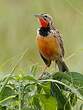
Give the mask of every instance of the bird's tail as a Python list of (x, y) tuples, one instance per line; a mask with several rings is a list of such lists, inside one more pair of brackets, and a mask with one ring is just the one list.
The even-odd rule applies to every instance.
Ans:
[(59, 70), (59, 71), (64, 72), (68, 72), (69, 70), (67, 66), (63, 60), (60, 60), (56, 62), (58, 66)]

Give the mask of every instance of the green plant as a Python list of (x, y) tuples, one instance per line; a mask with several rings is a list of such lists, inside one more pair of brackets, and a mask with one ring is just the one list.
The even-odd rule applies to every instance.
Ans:
[[(0, 109), (3, 110), (72, 110), (72, 108), (76, 105), (78, 100), (79, 100), (83, 101), (83, 75), (79, 73), (74, 72), (66, 73), (56, 72), (58, 73), (54, 73), (51, 75), (47, 74), (44, 76), (42, 80), (39, 80), (32, 75), (25, 74), (25, 75), (20, 74), (14, 75), (10, 75), (10, 74), (6, 76), (0, 80)], [(35, 72), (35, 67), (32, 67), (32, 71), (30, 72)], [(49, 77), (47, 76), (49, 75)], [(3, 90), (2, 88), (3, 86)]]

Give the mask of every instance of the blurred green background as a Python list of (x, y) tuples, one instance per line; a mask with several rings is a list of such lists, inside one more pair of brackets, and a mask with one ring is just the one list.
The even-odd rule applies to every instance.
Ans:
[(2, 71), (5, 67), (7, 71), (11, 65), (19, 59), (19, 55), (20, 55), (24, 52), (27, 47), (28, 49), (28, 50), (21, 63), (21, 67), (26, 68), (32, 64), (39, 64), (40, 66), (43, 65), (44, 67), (44, 64), (40, 57), (38, 53), (37, 48), (35, 41), (36, 35), (36, 30), (38, 27), (38, 23), (36, 19), (33, 15), (37, 13), (48, 13), (52, 16), (57, 28), (59, 29), (63, 36), (64, 41), (65, 53), (65, 59), (67, 64), (68, 64), (71, 71), (83, 72), (83, 1), (81, 0), (0, 0), (0, 63)]

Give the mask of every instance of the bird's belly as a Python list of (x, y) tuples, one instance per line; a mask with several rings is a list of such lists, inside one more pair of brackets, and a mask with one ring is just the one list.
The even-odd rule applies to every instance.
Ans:
[(40, 52), (46, 59), (53, 60), (57, 59), (60, 55), (60, 48), (59, 44), (57, 40), (57, 38), (53, 37), (38, 37), (37, 40), (38, 47)]

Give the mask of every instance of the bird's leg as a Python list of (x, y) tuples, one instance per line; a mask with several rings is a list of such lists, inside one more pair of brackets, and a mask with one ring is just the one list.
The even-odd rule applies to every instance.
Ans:
[(40, 79), (38, 80), (42, 79), (42, 77), (46, 74), (45, 70), (46, 72), (47, 66), (45, 66), (45, 67), (42, 74), (40, 75), (38, 79)]
[(54, 68), (56, 72), (56, 66), (57, 61), (55, 59), (54, 62), (54, 66), (55, 68)]

